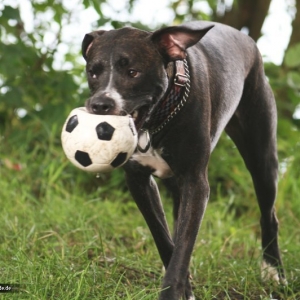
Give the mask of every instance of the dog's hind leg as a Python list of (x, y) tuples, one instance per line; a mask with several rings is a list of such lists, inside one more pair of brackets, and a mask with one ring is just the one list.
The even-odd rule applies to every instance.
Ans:
[(272, 92), (265, 78), (262, 68), (258, 68), (257, 71), (252, 71), (245, 84), (244, 92), (240, 103), (235, 113), (226, 128), (226, 131), (235, 143), (241, 154), (247, 167), (251, 174), (255, 189), (261, 213), (261, 228), (263, 253), (262, 270), (262, 278), (265, 280), (272, 280), (278, 283), (286, 283), (284, 272), (282, 265), (278, 243), (278, 222), (274, 206), (277, 191), (278, 169), (278, 164), (276, 140), (276, 134), (277, 118), (275, 100)]

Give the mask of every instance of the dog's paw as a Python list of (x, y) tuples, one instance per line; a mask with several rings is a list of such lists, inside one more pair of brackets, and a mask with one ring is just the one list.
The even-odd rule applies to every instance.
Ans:
[(263, 260), (261, 264), (261, 276), (263, 281), (266, 282), (272, 282), (278, 285), (287, 285), (288, 283), (286, 279), (279, 274), (277, 269), (269, 263)]

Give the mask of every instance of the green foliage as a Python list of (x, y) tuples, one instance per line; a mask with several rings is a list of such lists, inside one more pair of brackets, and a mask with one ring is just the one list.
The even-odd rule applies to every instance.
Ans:
[[(0, 19), (1, 37), (3, 42), (0, 45), (0, 51), (2, 54), (0, 58), (0, 121), (3, 129), (5, 125), (5, 135), (10, 134), (12, 130), (19, 130), (27, 127), (41, 127), (38, 121), (44, 120), (48, 124), (63, 122), (63, 115), (72, 107), (78, 105), (79, 101), (77, 94), (79, 87), (75, 82), (74, 77), (70, 72), (61, 70), (59, 71), (53, 68), (55, 45), (50, 50), (40, 45), (44, 34), (47, 29), (47, 24), (40, 24), (33, 33), (27, 33), (24, 29), (18, 9), (6, 6), (2, 12)], [(38, 4), (32, 3), (36, 13), (45, 8), (45, 4)], [(17, 115), (21, 108), (26, 113), (26, 117), (21, 118)], [(65, 13), (59, 4), (58, 14)]]
[(299, 68), (300, 66), (300, 43), (297, 44), (289, 48), (286, 53), (285, 58), (285, 65), (290, 68)]
[(269, 63), (265, 63), (265, 69), (273, 90), (277, 104), (278, 114), (278, 148), (281, 162), (283, 163), (290, 158), (299, 156), (299, 134), (300, 120), (293, 117), (300, 103), (300, 96), (299, 89), (296, 85), (291, 85), (290, 78), (292, 69), (288, 69)]
[(287, 50), (284, 62), (285, 65), (288, 69), (287, 77), (287, 81), (288, 85), (298, 93), (298, 103), (299, 105), (300, 93), (300, 43), (298, 43)]

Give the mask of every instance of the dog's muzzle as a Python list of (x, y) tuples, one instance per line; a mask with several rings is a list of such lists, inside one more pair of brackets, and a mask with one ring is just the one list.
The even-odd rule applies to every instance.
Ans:
[(86, 105), (88, 111), (94, 114), (103, 115), (112, 115), (116, 114), (116, 104), (114, 100), (110, 97), (109, 97), (108, 93), (104, 93), (98, 96), (94, 97), (93, 97), (87, 100)]

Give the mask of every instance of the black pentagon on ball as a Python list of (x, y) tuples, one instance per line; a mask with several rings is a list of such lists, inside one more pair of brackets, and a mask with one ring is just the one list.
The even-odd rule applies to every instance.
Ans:
[(67, 122), (66, 127), (66, 131), (70, 133), (75, 129), (78, 124), (78, 119), (77, 115), (73, 115), (75, 116), (70, 117), (68, 121)]
[(115, 130), (115, 128), (111, 126), (111, 125), (106, 122), (100, 122), (96, 127), (96, 132), (99, 139), (102, 140), (110, 141), (112, 138), (113, 134)]
[(77, 150), (75, 154), (75, 160), (83, 166), (86, 167), (92, 164), (92, 162), (89, 156), (89, 154), (83, 151)]
[(120, 152), (122, 153), (119, 153), (115, 159), (111, 162), (111, 166), (115, 168), (119, 167), (121, 165), (126, 161), (127, 157), (127, 153), (126, 153)]

